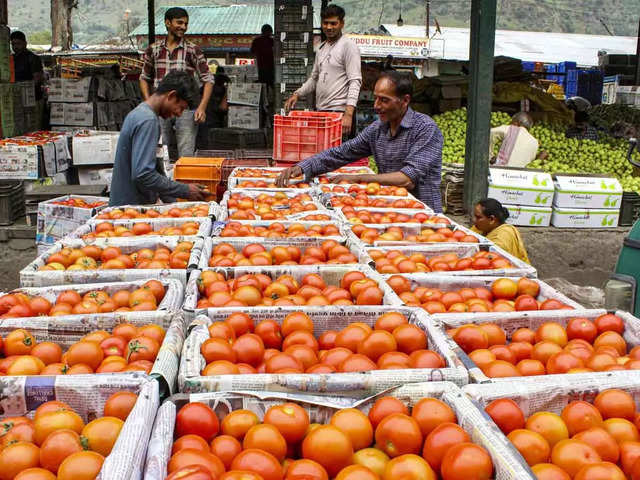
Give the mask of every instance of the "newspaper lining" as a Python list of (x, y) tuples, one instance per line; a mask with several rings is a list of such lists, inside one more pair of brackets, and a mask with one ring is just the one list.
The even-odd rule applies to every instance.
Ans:
[[(151, 225), (153, 232), (143, 237), (158, 236), (162, 235), (154, 235), (154, 232), (167, 227), (179, 227), (185, 223), (192, 222), (197, 222), (199, 225), (199, 232), (194, 236), (202, 237), (206, 237), (211, 234), (212, 222), (210, 218), (205, 217), (195, 219), (173, 218), (134, 219), (106, 220), (105, 219), (97, 220), (93, 219), (84, 224), (65, 238), (71, 238), (82, 239), (82, 237), (91, 233), (95, 233), (95, 227), (101, 223), (109, 223), (117, 227), (122, 226), (130, 229), (137, 223), (147, 223)], [(112, 238), (119, 238), (117, 237), (109, 237)]]

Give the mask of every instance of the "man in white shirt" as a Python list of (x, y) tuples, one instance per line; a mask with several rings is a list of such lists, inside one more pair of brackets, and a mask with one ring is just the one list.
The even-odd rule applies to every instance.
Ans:
[(362, 81), (360, 53), (356, 44), (343, 34), (345, 11), (339, 6), (332, 4), (321, 12), (322, 22), (322, 28), (327, 40), (321, 44), (317, 52), (311, 76), (287, 101), (284, 107), (288, 110), (293, 109), (300, 97), (304, 97), (315, 91), (316, 110), (323, 111), (343, 112), (343, 135), (351, 137), (354, 133), (354, 114), (358, 99)]
[(531, 116), (524, 112), (520, 112), (513, 116), (511, 124), (498, 127), (492, 129), (490, 137), (490, 158), (493, 157), (494, 147), (499, 140), (503, 140), (499, 153), (492, 163), (496, 166), (525, 167), (537, 157), (539, 144), (536, 138), (531, 135), (528, 131), (533, 125), (533, 120)]

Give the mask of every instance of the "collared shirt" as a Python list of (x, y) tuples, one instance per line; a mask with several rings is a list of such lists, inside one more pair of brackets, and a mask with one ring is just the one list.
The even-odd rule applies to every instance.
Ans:
[(152, 84), (155, 90), (163, 78), (171, 71), (185, 71), (198, 77), (201, 83), (213, 83), (213, 77), (210, 71), (205, 57), (200, 48), (196, 45), (183, 38), (173, 51), (169, 51), (166, 45), (166, 39), (158, 42), (148, 47), (143, 55), (143, 60), (144, 64), (140, 78)]
[(352, 140), (304, 160), (298, 164), (308, 178), (335, 170), (349, 163), (373, 154), (380, 173), (402, 172), (411, 180), (415, 187), (412, 193), (436, 212), (442, 212), (440, 187), (441, 179), (443, 136), (436, 124), (429, 116), (416, 112), (409, 108), (403, 118), (395, 136), (393, 136), (388, 123), (377, 120)]

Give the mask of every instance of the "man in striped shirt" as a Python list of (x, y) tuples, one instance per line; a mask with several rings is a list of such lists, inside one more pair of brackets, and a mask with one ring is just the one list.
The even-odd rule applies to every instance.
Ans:
[(360, 175), (339, 175), (333, 178), (334, 184), (346, 179), (349, 183), (364, 182), (376, 182), (382, 185), (392, 185), (406, 188), (437, 212), (442, 212), (440, 187), (441, 179), (443, 136), (436, 124), (429, 116), (413, 111), (409, 106), (413, 90), (411, 79), (405, 74), (394, 71), (383, 72), (377, 81), (374, 92), (375, 101), (374, 108), (380, 118), (354, 139), (304, 160), (282, 172), (275, 183), (281, 187), (288, 185), (289, 179), (304, 174), (307, 180), (314, 177), (337, 169), (361, 158), (373, 155), (380, 173)]
[(175, 7), (168, 9), (165, 14), (165, 25), (167, 29), (167, 38), (157, 42), (147, 48), (143, 56), (144, 65), (139, 81), (142, 94), (145, 101), (149, 98), (152, 92), (151, 87), (155, 90), (166, 75), (172, 71), (185, 71), (191, 75), (197, 76), (203, 87), (202, 96), (196, 109), (188, 109), (178, 118), (166, 119), (162, 121), (162, 136), (164, 145), (169, 145), (175, 140), (177, 144), (179, 157), (188, 157), (194, 155), (198, 125), (206, 120), (206, 111), (213, 89), (213, 78), (205, 57), (199, 47), (185, 39), (189, 21), (188, 13), (183, 8)]

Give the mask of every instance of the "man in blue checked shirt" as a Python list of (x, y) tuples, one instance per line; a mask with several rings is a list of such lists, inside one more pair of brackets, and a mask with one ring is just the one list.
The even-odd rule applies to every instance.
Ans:
[(437, 212), (442, 212), (440, 188), (442, 159), (443, 136), (436, 124), (429, 116), (416, 112), (409, 107), (413, 91), (412, 80), (405, 74), (394, 71), (387, 71), (380, 76), (375, 86), (374, 94), (375, 98), (374, 109), (380, 118), (354, 139), (304, 160), (282, 172), (275, 182), (280, 188), (288, 185), (289, 179), (304, 174), (307, 180), (314, 177), (337, 169), (361, 158), (374, 155), (380, 174), (348, 175), (340, 175), (333, 178), (334, 184), (344, 180), (351, 182), (376, 182), (382, 185), (404, 187)]

